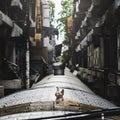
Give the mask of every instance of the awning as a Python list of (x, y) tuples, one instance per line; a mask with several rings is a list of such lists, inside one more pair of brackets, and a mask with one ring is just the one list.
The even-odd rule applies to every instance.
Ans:
[(77, 52), (81, 51), (82, 47), (81, 49), (81, 44), (80, 44), (76, 47), (75, 51)]
[(20, 0), (12, 0), (11, 2), (11, 6), (16, 6), (19, 7), (22, 11), (23, 7), (21, 3)]
[(15, 23), (6, 15), (1, 11), (0, 12), (0, 26), (2, 26), (4, 24), (9, 25), (7, 26), (12, 28), (11, 37), (19, 37), (22, 33), (23, 35), (23, 30)]
[(77, 52), (82, 51), (80, 50), (89, 44), (87, 43), (91, 41), (91, 37), (94, 32), (93, 28), (88, 34), (79, 44), (76, 48), (75, 51)]
[(114, 3), (116, 9), (117, 8), (120, 6), (120, 1), (119, 0), (115, 0), (115, 5)]
[(14, 22), (12, 30), (11, 37), (18, 37), (23, 34), (23, 30), (16, 24)]
[(0, 26), (4, 23), (11, 27), (13, 27), (13, 21), (6, 15), (1, 11), (0, 12)]

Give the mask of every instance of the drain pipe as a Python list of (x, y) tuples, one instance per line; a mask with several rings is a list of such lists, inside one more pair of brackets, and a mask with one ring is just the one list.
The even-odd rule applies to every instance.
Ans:
[(27, 44), (26, 57), (26, 89), (29, 89), (30, 85), (30, 57), (29, 44), (29, 40), (27, 40)]
[(26, 13), (24, 25), (25, 29), (24, 30), (25, 34), (24, 32), (26, 40), (26, 76), (25, 83), (26, 81), (25, 85), (26, 89), (29, 89), (30, 87), (30, 50), (29, 46), (30, 48), (29, 43), (30, 45), (29, 40), (29, 32), (30, 26), (29, 13), (29, 6), (30, 8), (29, 4), (30, 4), (29, 0), (27, 0), (26, 3)]

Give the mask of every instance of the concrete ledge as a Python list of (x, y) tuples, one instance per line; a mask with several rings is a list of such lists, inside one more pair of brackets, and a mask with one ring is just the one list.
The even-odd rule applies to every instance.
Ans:
[(15, 79), (13, 80), (0, 80), (0, 84), (2, 87), (3, 85), (5, 89), (21, 89), (22, 85), (21, 84), (21, 80), (19, 79)]

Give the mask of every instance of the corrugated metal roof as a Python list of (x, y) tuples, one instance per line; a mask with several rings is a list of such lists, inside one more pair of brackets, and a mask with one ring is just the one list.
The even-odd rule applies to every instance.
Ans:
[[(56, 99), (55, 95), (56, 89), (56, 87), (42, 87), (40, 88), (34, 89), (16, 93), (4, 98), (0, 99), (0, 108), (6, 107), (14, 105), (28, 103), (42, 101), (55, 101)], [(64, 88), (64, 99), (69, 99), (75, 101), (79, 103), (91, 105), (104, 108), (109, 108), (114, 107), (116, 106), (106, 100), (96, 95), (85, 92), (81, 90), (73, 89)]]
[[(65, 76), (59, 76), (61, 75), (55, 76), (51, 75), (46, 77), (41, 81), (35, 85), (34, 86), (34, 87), (28, 90), (23, 91), (15, 93), (4, 98), (0, 99), (0, 113), (1, 115), (15, 113), (19, 113), (23, 111), (23, 112), (38, 111), (46, 111), (44, 110), (54, 111), (58, 110), (59, 111), (78, 111), (94, 109), (101, 108), (107, 108), (116, 107), (115, 105), (104, 99), (96, 95), (85, 85), (78, 79), (74, 76), (72, 75), (68, 75), (71, 73), (67, 72), (69, 73)], [(55, 88), (58, 87), (61, 89), (64, 89), (64, 97), (63, 95), (64, 100), (59, 104), (56, 104), (56, 98), (55, 94), (57, 89)]]

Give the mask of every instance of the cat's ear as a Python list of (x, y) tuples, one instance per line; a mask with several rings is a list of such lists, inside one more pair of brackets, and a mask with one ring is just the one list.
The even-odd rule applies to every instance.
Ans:
[(58, 91), (59, 91), (59, 87), (56, 87)]

